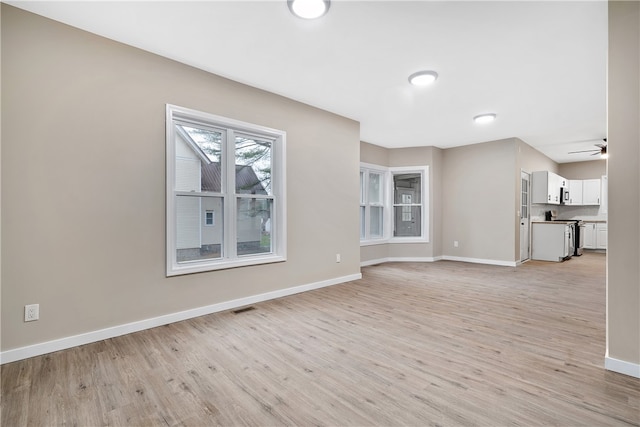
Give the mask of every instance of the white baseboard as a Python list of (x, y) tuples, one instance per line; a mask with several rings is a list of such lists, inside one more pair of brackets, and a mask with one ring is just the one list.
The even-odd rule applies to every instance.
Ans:
[(640, 364), (637, 364), (616, 359), (606, 356), (605, 359), (605, 369), (611, 371), (623, 374), (637, 378), (640, 378)]
[(68, 337), (5, 351), (0, 354), (0, 364), (8, 363), (74, 347), (95, 342), (176, 322), (205, 315), (228, 310), (290, 295), (361, 279), (363, 275), (359, 273), (313, 283), (293, 287), (251, 296), (156, 317)]
[(513, 261), (507, 261), (484, 259), (458, 257), (443, 255), (445, 256), (431, 257), (390, 257), (371, 260), (361, 262), (360, 266), (363, 267), (390, 262), (433, 262), (441, 260), (445, 260), (493, 265), (502, 266), (516, 267), (519, 262)]
[(448, 256), (446, 255), (442, 257), (445, 260), (473, 263), (492, 265), (512, 267), (517, 267), (517, 261), (507, 261), (486, 259), (468, 258), (464, 257)]

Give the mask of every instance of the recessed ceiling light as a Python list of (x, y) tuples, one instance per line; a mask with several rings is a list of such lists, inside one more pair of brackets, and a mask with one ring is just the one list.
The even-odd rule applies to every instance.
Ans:
[(493, 122), (496, 118), (496, 114), (494, 113), (486, 113), (488, 114), (483, 114), (475, 116), (473, 119), (475, 122), (479, 124), (483, 124)]
[(287, 0), (287, 3), (290, 10), (294, 15), (304, 19), (316, 19), (326, 14), (330, 6), (330, 0)]
[(416, 86), (425, 86), (433, 83), (438, 78), (438, 74), (434, 71), (419, 71), (409, 76), (409, 82)]

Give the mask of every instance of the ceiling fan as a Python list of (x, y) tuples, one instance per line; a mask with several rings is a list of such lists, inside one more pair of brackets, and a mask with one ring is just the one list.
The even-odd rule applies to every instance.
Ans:
[(607, 138), (603, 138), (603, 140), (604, 144), (594, 144), (594, 145), (599, 148), (595, 149), (588, 150), (574, 151), (570, 152), (567, 154), (588, 153), (593, 153), (592, 156), (600, 154), (602, 158), (606, 158), (607, 156), (607, 148), (606, 141), (607, 143)]

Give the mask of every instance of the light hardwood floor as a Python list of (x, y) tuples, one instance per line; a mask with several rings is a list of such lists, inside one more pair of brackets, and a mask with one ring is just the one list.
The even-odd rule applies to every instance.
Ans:
[(589, 253), (561, 264), (532, 261), (516, 268), (500, 267), (443, 261), (432, 263), (392, 263), (364, 268), (362, 280), (254, 305), (255, 309), (237, 314), (227, 311), (2, 366), (2, 426), (101, 425), (203, 426), (208, 425), (324, 425), (345, 426), (384, 425), (443, 426), (464, 425), (505, 426), (509, 425), (610, 426), (640, 425), (640, 380), (603, 370), (605, 335), (605, 256)]

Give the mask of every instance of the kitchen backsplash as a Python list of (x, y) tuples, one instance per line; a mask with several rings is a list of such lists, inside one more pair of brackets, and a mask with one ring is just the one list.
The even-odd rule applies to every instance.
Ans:
[(578, 219), (596, 221), (607, 221), (607, 214), (601, 206), (574, 206), (533, 204), (531, 207), (531, 221), (545, 221), (545, 212), (551, 210), (557, 210), (557, 219)]

